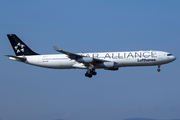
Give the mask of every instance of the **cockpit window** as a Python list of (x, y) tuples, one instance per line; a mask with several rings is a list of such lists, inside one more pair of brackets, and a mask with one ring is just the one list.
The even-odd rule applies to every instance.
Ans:
[(172, 54), (167, 54), (167, 56), (172, 56)]

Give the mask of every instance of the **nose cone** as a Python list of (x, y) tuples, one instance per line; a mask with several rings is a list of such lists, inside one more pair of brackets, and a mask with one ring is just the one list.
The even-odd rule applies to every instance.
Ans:
[(176, 60), (176, 57), (174, 55), (172, 58), (172, 61)]
[(169, 53), (167, 53), (167, 58), (168, 62), (172, 62), (172, 61), (176, 60), (176, 57)]
[(176, 57), (174, 56), (170, 56), (169, 60), (172, 62), (172, 61), (176, 60)]

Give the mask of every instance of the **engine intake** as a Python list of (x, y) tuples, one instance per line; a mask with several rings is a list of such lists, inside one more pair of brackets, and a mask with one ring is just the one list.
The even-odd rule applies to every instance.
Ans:
[(93, 62), (93, 58), (91, 57), (84, 57), (77, 59), (78, 62), (83, 63), (92, 63)]
[(114, 62), (102, 62), (104, 63), (100, 63), (99, 66), (99, 67), (104, 68), (113, 68), (114, 66)]

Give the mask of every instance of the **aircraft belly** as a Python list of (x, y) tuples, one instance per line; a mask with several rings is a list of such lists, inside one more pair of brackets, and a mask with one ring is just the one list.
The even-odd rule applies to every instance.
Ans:
[(119, 60), (118, 63), (121, 63), (119, 67), (124, 66), (122, 67), (131, 66), (149, 66), (156, 65), (156, 62), (154, 61), (149, 61), (151, 60), (147, 61), (149, 60), (145, 61), (147, 60), (141, 61), (140, 61), (137, 59), (121, 59), (123, 60)]
[(59, 61), (48, 61), (47, 63), (47, 61), (40, 64), (44, 67), (45, 67), (57, 69), (68, 69), (73, 67), (71, 66), (75, 63), (72, 61), (68, 61), (63, 60)]
[(68, 59), (64, 59), (54, 60), (49, 58), (49, 60), (47, 59), (48, 60), (43, 60), (40, 58), (30, 58), (28, 59), (27, 59), (26, 63), (29, 64), (41, 67), (49, 68), (56, 69), (68, 69), (72, 68), (72, 66), (74, 63), (74, 61), (69, 59), (68, 61)]

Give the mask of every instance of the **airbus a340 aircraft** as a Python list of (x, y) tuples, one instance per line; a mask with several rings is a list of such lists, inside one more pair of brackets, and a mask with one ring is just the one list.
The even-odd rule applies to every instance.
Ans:
[(117, 70), (118, 70), (119, 67), (140, 66), (158, 66), (158, 67), (157, 71), (160, 72), (160, 67), (162, 64), (166, 64), (171, 62), (175, 60), (176, 58), (171, 54), (167, 52), (159, 51), (139, 51), (119, 52), (111, 52), (91, 53), (72, 53), (59, 49), (55, 46), (53, 46), (55, 50), (64, 54), (60, 54), (42, 55), (38, 54), (33, 51), (23, 42), (14, 34), (9, 34), (7, 35), (11, 44), (16, 55), (17, 56), (9, 55), (5, 55), (7, 56), (12, 60), (13, 60), (41, 67), (57, 69), (87, 69), (85, 76), (90, 78), (94, 75), (96, 75), (95, 69)]

